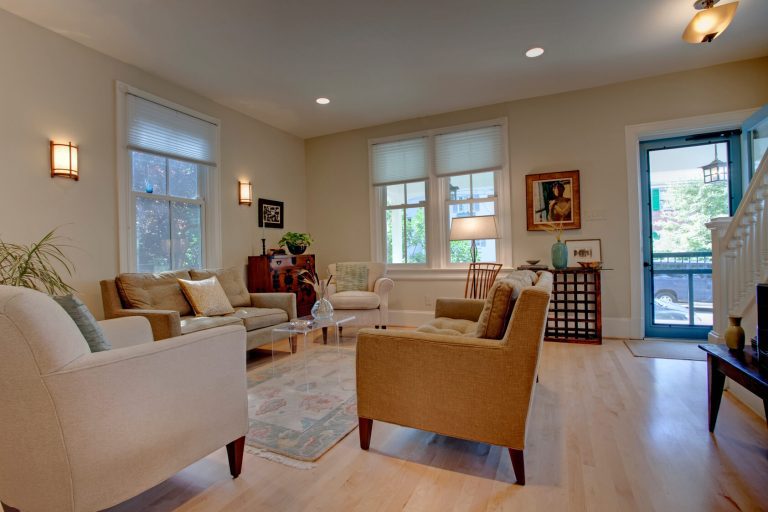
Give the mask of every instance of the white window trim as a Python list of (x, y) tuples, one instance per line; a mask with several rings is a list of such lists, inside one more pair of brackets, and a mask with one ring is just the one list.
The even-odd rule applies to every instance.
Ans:
[(221, 124), (220, 120), (167, 100), (119, 81), (115, 82), (116, 97), (116, 130), (118, 222), (119, 272), (136, 272), (136, 260), (134, 239), (135, 211), (132, 192), (130, 151), (127, 147), (127, 137), (126, 94), (131, 94), (212, 123), (217, 126), (214, 153), (217, 166), (206, 173), (204, 197), (205, 203), (203, 224), (202, 228), (204, 265), (208, 268), (220, 267), (222, 256), (220, 196), (220, 176), (222, 172), (220, 158), (220, 140)]
[[(368, 139), (368, 153), (369, 183), (371, 183), (372, 155), (371, 147), (376, 144), (420, 137), (429, 137), (427, 192), (427, 207), (425, 212), (427, 257), (427, 264), (391, 264), (388, 269), (388, 274), (401, 279), (418, 279), (426, 277), (441, 279), (466, 279), (467, 264), (449, 264), (448, 242), (449, 228), (447, 218), (446, 187), (440, 185), (446, 178), (437, 177), (434, 167), (434, 135), (463, 131), (495, 125), (501, 125), (504, 162), (497, 174), (497, 208), (496, 213), (501, 237), (497, 243), (499, 261), (507, 268), (511, 268), (512, 256), (511, 183), (509, 174), (508, 121), (506, 117), (489, 120), (372, 139)], [(370, 185), (371, 254), (376, 261), (386, 261), (386, 256), (382, 230), (384, 222), (383, 216), (384, 206), (383, 188)], [(443, 243), (445, 248), (440, 247)]]

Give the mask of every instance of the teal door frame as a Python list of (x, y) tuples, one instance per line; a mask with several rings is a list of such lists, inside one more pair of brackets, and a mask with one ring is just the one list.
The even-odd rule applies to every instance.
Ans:
[[(641, 190), (642, 220), (644, 303), (645, 312), (645, 337), (653, 337), (699, 339), (705, 339), (712, 326), (701, 326), (654, 323), (654, 302), (655, 298), (653, 277), (652, 198), (650, 183), (650, 152), (655, 150), (670, 149), (717, 143), (728, 143), (729, 183), (729, 207), (731, 215), (736, 211), (742, 196), (742, 151), (740, 141), (740, 129), (720, 132), (645, 141), (640, 142), (640, 168)], [(689, 305), (693, 300), (693, 293), (691, 293), (693, 274), (706, 273), (698, 271), (691, 271), (689, 277)], [(689, 308), (689, 317), (694, 318), (693, 308)]]

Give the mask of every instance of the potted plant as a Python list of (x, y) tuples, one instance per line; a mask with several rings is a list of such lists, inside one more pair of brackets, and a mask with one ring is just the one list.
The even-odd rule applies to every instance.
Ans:
[(291, 254), (296, 255), (303, 254), (313, 241), (310, 235), (306, 233), (288, 232), (279, 240), (278, 245), (281, 247), (286, 247)]
[(55, 235), (55, 229), (38, 241), (28, 245), (8, 243), (0, 240), (0, 284), (30, 288), (53, 295), (64, 295), (72, 293), (74, 289), (66, 283), (56, 268), (60, 267), (67, 275), (72, 276), (74, 269), (73, 263), (61, 250), (68, 245), (60, 243), (65, 240)]

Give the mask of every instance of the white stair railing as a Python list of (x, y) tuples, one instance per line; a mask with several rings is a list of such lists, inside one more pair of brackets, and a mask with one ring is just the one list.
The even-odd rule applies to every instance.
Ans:
[(763, 158), (734, 216), (713, 219), (707, 226), (711, 231), (713, 255), (712, 273), (713, 295), (713, 331), (709, 337), (720, 341), (728, 324), (728, 316), (742, 317), (755, 300), (755, 284), (768, 281), (768, 153)]

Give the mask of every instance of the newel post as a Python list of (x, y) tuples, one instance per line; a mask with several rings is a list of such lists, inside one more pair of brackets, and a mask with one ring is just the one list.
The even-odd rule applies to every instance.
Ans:
[(728, 268), (726, 262), (727, 242), (724, 241), (724, 237), (731, 223), (732, 217), (718, 217), (713, 219), (705, 225), (711, 231), (712, 247), (712, 287), (713, 309), (713, 327), (708, 336), (708, 340), (713, 343), (723, 343), (723, 335), (728, 325), (728, 288), (727, 284), (729, 279)]

